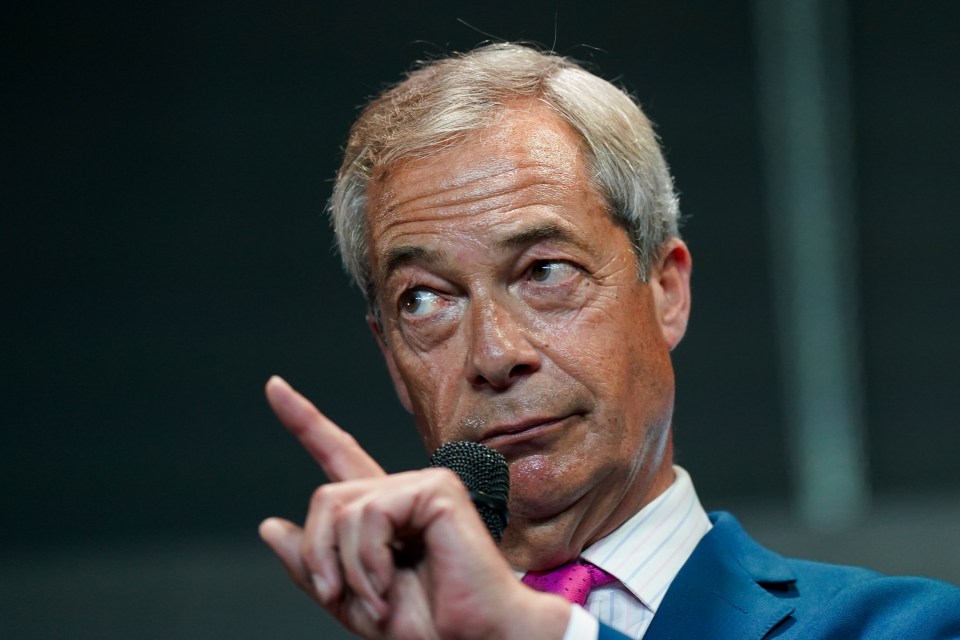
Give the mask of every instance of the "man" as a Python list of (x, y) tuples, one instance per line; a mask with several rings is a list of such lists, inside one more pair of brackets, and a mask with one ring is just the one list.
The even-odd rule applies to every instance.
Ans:
[[(685, 471), (672, 465), (671, 423), (675, 389), (669, 352), (683, 337), (690, 309), (691, 254), (677, 233), (678, 209), (672, 181), (649, 122), (624, 92), (564, 59), (515, 45), (494, 45), (425, 66), (367, 106), (353, 127), (330, 205), (344, 264), (369, 299), (369, 320), (402, 404), (412, 413), (428, 450), (459, 439), (479, 442), (500, 451), (510, 463), (510, 523), (498, 548), (484, 527), (462, 485), (450, 471), (435, 469), (388, 475), (350, 438), (278, 377), (267, 383), (268, 400), (282, 422), (296, 435), (333, 481), (314, 492), (304, 528), (275, 518), (261, 524), (261, 533), (297, 584), (355, 633), (368, 638), (448, 638), (731, 637), (960, 637), (959, 591), (934, 582), (884, 579), (868, 572), (785, 560), (755, 545), (727, 514), (706, 517)], [(414, 549), (415, 561), (398, 561), (396, 551)]]

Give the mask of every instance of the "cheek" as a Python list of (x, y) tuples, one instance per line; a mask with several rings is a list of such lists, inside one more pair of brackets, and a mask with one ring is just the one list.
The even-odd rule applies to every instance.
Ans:
[(623, 383), (629, 369), (634, 367), (628, 349), (633, 338), (626, 334), (630, 327), (624, 329), (623, 324), (601, 310), (595, 309), (585, 309), (574, 318), (545, 327), (541, 335), (544, 350), (554, 362), (570, 376), (588, 386), (598, 395), (609, 395), (603, 390), (609, 390)]
[(598, 425), (604, 428), (595, 435), (601, 440), (611, 434), (616, 438), (642, 440), (646, 429), (662, 422), (662, 416), (672, 406), (673, 390), (673, 373), (668, 349), (652, 311), (649, 298), (643, 291), (635, 291), (632, 300), (613, 300), (615, 313), (607, 313), (607, 308), (598, 306), (586, 309), (572, 322), (552, 337), (556, 362), (571, 376), (589, 388), (598, 402), (602, 415)]
[[(555, 446), (549, 454), (524, 457), (511, 463), (511, 508), (525, 517), (536, 519), (551, 517), (566, 509), (586, 494), (600, 490), (604, 498), (612, 498), (618, 487), (622, 487), (634, 466), (630, 452), (632, 446), (624, 441), (623, 424), (613, 416), (607, 416), (598, 422), (586, 424), (581, 428), (571, 429)], [(597, 455), (597, 451), (605, 451), (604, 455)]]
[(404, 380), (408, 390), (417, 427), (427, 446), (432, 449), (449, 439), (446, 432), (450, 430), (450, 421), (457, 403), (458, 395), (462, 386), (460, 382), (461, 375), (459, 366), (447, 356), (454, 356), (454, 350), (444, 347), (431, 352), (429, 356), (408, 354), (397, 359), (399, 373)]

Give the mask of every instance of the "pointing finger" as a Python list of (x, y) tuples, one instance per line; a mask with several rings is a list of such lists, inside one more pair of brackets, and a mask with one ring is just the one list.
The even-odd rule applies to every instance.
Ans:
[(383, 470), (359, 445), (354, 438), (326, 417), (308, 400), (296, 391), (284, 380), (278, 376), (271, 376), (266, 385), (266, 396), (271, 407), (283, 425), (294, 435), (313, 458), (322, 468), (330, 480), (336, 482), (386, 475)]

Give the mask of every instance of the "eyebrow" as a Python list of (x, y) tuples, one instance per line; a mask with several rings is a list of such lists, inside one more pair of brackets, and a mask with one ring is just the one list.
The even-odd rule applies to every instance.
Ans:
[(437, 251), (418, 246), (411, 246), (405, 245), (388, 249), (385, 253), (383, 260), (384, 267), (382, 273), (384, 274), (383, 279), (386, 280), (397, 270), (409, 264), (421, 264), (429, 266), (440, 263), (443, 259), (441, 254)]
[(569, 230), (554, 223), (544, 223), (526, 229), (495, 242), (495, 247), (503, 249), (522, 249), (543, 241), (554, 241), (567, 243), (582, 247), (582, 242), (573, 234)]
[[(495, 241), (492, 245), (497, 250), (513, 250), (524, 249), (539, 242), (552, 241), (567, 243), (583, 248), (583, 243), (575, 235), (565, 228), (553, 223), (546, 223), (524, 229), (514, 234)], [(415, 264), (429, 266), (440, 264), (445, 260), (443, 254), (439, 251), (415, 245), (402, 245), (386, 250), (383, 259), (383, 281), (387, 280), (398, 270), (408, 265)]]

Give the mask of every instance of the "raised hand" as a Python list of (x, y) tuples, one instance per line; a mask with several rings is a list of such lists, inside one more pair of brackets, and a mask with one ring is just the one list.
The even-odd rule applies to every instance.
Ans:
[(423, 639), (428, 638), (561, 638), (570, 609), (561, 599), (533, 592), (517, 581), (480, 519), (463, 486), (451, 471), (435, 468), (389, 475), (348, 435), (278, 376), (267, 382), (266, 395), (276, 415), (323, 469), (331, 482), (318, 488), (312, 496), (304, 528), (280, 518), (269, 518), (260, 525), (260, 534), (278, 557), (293, 581), (353, 632), (367, 638)]

